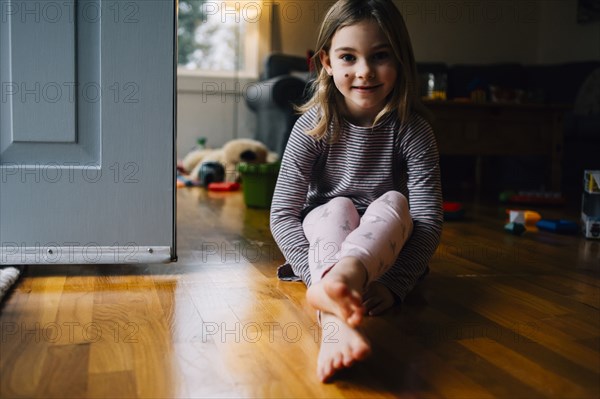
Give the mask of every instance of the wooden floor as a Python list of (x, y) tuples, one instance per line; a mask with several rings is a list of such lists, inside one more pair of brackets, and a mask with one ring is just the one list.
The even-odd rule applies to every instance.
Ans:
[[(178, 191), (178, 227), (179, 263), (168, 265), (30, 266), (0, 309), (0, 397), (96, 398), (237, 397), (296, 397), (599, 398), (600, 392), (600, 242), (531, 231), (519, 238), (503, 232), (504, 208), (470, 206), (468, 220), (445, 224), (441, 246), (431, 263), (432, 273), (401, 307), (382, 317), (366, 319), (365, 330), (373, 345), (373, 357), (340, 375), (332, 384), (320, 384), (314, 375), (319, 338), (313, 311), (305, 304), (303, 284), (279, 282), (274, 273), (282, 259), (269, 234), (267, 211), (245, 209), (239, 193), (208, 194), (199, 188)], [(334, 331), (324, 332), (334, 338)]]

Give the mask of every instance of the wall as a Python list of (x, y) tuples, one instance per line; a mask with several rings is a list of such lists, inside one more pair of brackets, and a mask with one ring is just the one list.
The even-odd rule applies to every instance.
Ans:
[[(442, 61), (450, 64), (463, 63), (514, 62), (529, 63), (549, 63), (600, 59), (600, 23), (581, 25), (576, 22), (577, 0), (414, 0), (410, 1), (395, 1), (406, 21), (417, 61)], [(319, 25), (332, 1), (299, 1), (281, 0), (280, 11), (277, 15), (281, 18), (280, 47), (282, 52), (291, 54), (304, 55), (307, 49), (313, 49), (317, 38)], [(296, 10), (299, 6), (302, 10), (299, 16)]]
[(412, 41), (416, 60), (422, 62), (442, 61), (448, 64), (514, 62), (531, 63), (535, 62), (538, 31), (539, 5), (538, 1), (509, 1), (431, 1), (403, 3), (401, 7)]
[(537, 59), (539, 63), (558, 63), (575, 61), (600, 60), (600, 22), (582, 25), (576, 23), (577, 7), (577, 0), (553, 0), (542, 2), (539, 30), (539, 39), (537, 49)]
[[(536, 63), (553, 63), (594, 59), (600, 59), (600, 23), (589, 25), (580, 25), (576, 23), (577, 0), (414, 0), (396, 2), (405, 18), (417, 61), (441, 61), (449, 64), (507, 62)], [(219, 146), (234, 137), (250, 137), (255, 123), (255, 117), (242, 100), (236, 103), (233, 93), (226, 94), (214, 93), (206, 96), (190, 78), (182, 78), (179, 83), (178, 148), (181, 157), (193, 144), (196, 136), (200, 134), (208, 137), (208, 143), (213, 146)], [(265, 46), (271, 47), (274, 51), (304, 56), (307, 49), (314, 49), (320, 22), (333, 1), (303, 0), (279, 0), (277, 8), (271, 7), (261, 18), (261, 25), (267, 23), (271, 28), (261, 31), (261, 51), (266, 54)], [(237, 133), (233, 132), (232, 118), (234, 106), (238, 109), (239, 119)], [(226, 88), (234, 87), (231, 81)], [(212, 78), (204, 82), (214, 82)]]
[[(443, 61), (447, 63), (480, 63), (518, 61), (523, 62), (535, 62), (540, 12), (540, 1), (524, 0), (476, 1), (425, 0), (395, 1), (403, 15), (412, 41), (416, 59), (423, 62), (432, 61)], [(313, 49), (316, 41), (320, 21), (324, 16), (331, 1), (290, 1), (284, 0), (279, 15), (283, 18), (281, 30), (281, 46), (282, 52), (303, 55), (307, 49)], [(301, 4), (303, 12), (299, 18), (291, 4)]]
[(178, 113), (177, 117), (178, 131), (177, 145), (178, 157), (182, 158), (196, 143), (197, 137), (207, 137), (207, 147), (218, 148), (231, 139), (251, 136), (252, 128), (256, 123), (256, 118), (246, 105), (241, 93), (248, 90), (252, 90), (253, 85), (250, 79), (241, 79), (237, 90), (234, 78), (210, 77), (200, 77), (179, 76), (178, 81)]

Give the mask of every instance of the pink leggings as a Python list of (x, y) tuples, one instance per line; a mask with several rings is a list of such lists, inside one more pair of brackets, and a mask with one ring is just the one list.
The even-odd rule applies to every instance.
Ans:
[(310, 245), (309, 250), (309, 264), (312, 283), (317, 283), (327, 271), (341, 259), (348, 256), (356, 257), (366, 266), (369, 284), (385, 273), (392, 266), (405, 243), (412, 233), (413, 223), (410, 214), (406, 197), (398, 192), (394, 191), (389, 191), (370, 204), (361, 218), (352, 202), (349, 198), (338, 197), (312, 210), (305, 218), (303, 222), (303, 228)]

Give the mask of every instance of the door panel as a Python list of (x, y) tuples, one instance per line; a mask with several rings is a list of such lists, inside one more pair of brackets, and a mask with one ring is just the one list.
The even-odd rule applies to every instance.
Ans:
[(43, 263), (94, 263), (161, 262), (175, 259), (174, 192), (175, 1), (110, 1), (87, 0), (51, 2), (58, 10), (44, 10), (44, 2), (1, 0), (12, 7), (3, 11), (0, 34), (0, 72), (2, 79), (2, 97), (0, 113), (0, 264)]
[[(76, 82), (75, 69), (75, 52), (76, 26), (70, 18), (59, 18), (62, 14), (61, 8), (55, 3), (53, 12), (46, 8), (46, 17), (54, 20), (43, 23), (37, 22), (41, 16), (40, 2), (22, 1), (8, 3), (20, 9), (21, 13), (12, 13), (5, 16), (7, 35), (2, 32), (3, 50), (1, 58), (7, 65), (6, 71), (8, 76), (2, 82), (11, 82), (5, 89), (12, 94), (8, 99), (11, 110), (12, 122), (7, 132), (15, 142), (75, 142), (75, 108), (74, 87), (69, 85)], [(63, 6), (73, 10), (74, 1), (68, 1)], [(31, 29), (32, 23), (28, 22), (34, 22), (36, 29)], [(61, 118), (53, 117), (62, 114)]]
[[(7, 169), (4, 175), (15, 173), (17, 168), (32, 165), (43, 169), (45, 165), (60, 164), (67, 167), (87, 167), (100, 165), (101, 110), (102, 102), (100, 66), (101, 58), (101, 24), (99, 19), (81, 18), (75, 23), (74, 13), (95, 7), (100, 8), (100, 1), (74, 1), (62, 3), (48, 2), (55, 6), (44, 9), (40, 2), (3, 0), (3, 13), (0, 34), (0, 71), (2, 86), (2, 97), (0, 115), (0, 160)], [(68, 25), (59, 30), (60, 25)]]

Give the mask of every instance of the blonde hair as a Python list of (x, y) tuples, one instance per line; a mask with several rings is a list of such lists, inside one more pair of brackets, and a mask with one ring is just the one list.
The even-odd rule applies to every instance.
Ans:
[(303, 114), (316, 105), (320, 113), (317, 125), (306, 133), (318, 139), (322, 139), (326, 136), (329, 126), (333, 126), (331, 141), (336, 142), (340, 136), (342, 121), (339, 104), (343, 97), (334, 84), (333, 77), (328, 74), (321, 61), (320, 56), (322, 51), (329, 52), (333, 37), (339, 29), (368, 20), (376, 22), (388, 40), (396, 62), (398, 71), (395, 86), (389, 96), (389, 100), (373, 122), (373, 126), (387, 114), (396, 110), (402, 123), (406, 122), (413, 109), (428, 119), (428, 114), (417, 95), (417, 72), (411, 42), (403, 17), (391, 0), (339, 0), (328, 11), (321, 26), (317, 42), (315, 54), (312, 58), (316, 69), (317, 76), (312, 85), (312, 97), (303, 105), (296, 109)]

